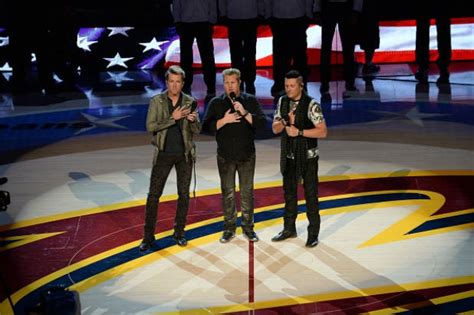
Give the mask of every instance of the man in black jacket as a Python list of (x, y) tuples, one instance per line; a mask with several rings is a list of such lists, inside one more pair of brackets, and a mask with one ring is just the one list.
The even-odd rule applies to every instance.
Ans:
[(251, 241), (258, 241), (258, 237), (254, 231), (254, 203), (253, 186), (255, 167), (255, 129), (265, 126), (265, 117), (255, 97), (251, 94), (241, 93), (240, 88), (241, 81), (239, 69), (230, 68), (223, 71), (224, 87), (225, 93), (211, 100), (203, 122), (203, 130), (215, 132), (217, 144), (217, 162), (221, 182), (222, 200), (224, 216), (224, 232), (219, 242), (226, 243), (235, 237), (237, 214), (235, 202), (235, 177), (238, 172), (241, 199), (242, 227), (245, 236)]
[(275, 242), (282, 241), (288, 238), (293, 238), (297, 236), (295, 223), (298, 214), (297, 201), (297, 190), (298, 182), (303, 181), (306, 204), (306, 214), (309, 221), (307, 242), (306, 247), (317, 247), (320, 227), (318, 192), (318, 162), (319, 158), (318, 143), (318, 138), (325, 138), (327, 134), (327, 129), (321, 108), (317, 101), (304, 93), (303, 78), (299, 72), (292, 70), (285, 75), (285, 87), (286, 95), (279, 99), (272, 126), (274, 134), (281, 134), (281, 161), (280, 166), (283, 177), (283, 185), (285, 202), (284, 217), (284, 229), (271, 240)]

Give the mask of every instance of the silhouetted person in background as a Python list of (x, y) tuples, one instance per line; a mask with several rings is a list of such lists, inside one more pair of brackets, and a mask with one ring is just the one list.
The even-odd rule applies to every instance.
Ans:
[(49, 34), (49, 49), (48, 60), (51, 73), (47, 74), (53, 77), (53, 72), (58, 75), (62, 82), (56, 87), (56, 91), (61, 92), (76, 91), (77, 72), (80, 56), (80, 50), (77, 46), (77, 36), (79, 31), (79, 27), (75, 19), (71, 1), (62, 1), (61, 4), (57, 4), (50, 11), (51, 16), (48, 30)]
[(265, 0), (265, 16), (268, 20), (273, 34), (273, 77), (274, 83), (271, 89), (272, 96), (276, 96), (284, 93), (284, 81), (285, 75), (291, 68), (299, 71), (303, 77), (303, 81), (306, 83), (309, 72), (307, 58), (307, 37), (306, 32), (309, 25), (309, 20), (312, 16), (313, 0)]
[[(67, 2), (55, 3), (49, 3), (36, 2), (29, 4), (28, 10), (24, 10), (24, 6), (20, 3), (15, 1), (9, 1), (12, 14), (9, 25), (12, 74), (12, 89), (14, 93), (24, 93), (30, 90), (29, 82), (31, 69), (31, 54), (34, 53), (36, 57), (36, 65), (40, 89), (44, 90), (45, 94), (54, 94), (74, 87), (77, 65), (73, 60), (77, 59), (78, 51), (76, 43), (78, 28), (74, 24), (71, 4)], [(59, 87), (54, 79), (55, 72), (63, 82)]]
[(451, 57), (452, 49), (451, 45), (450, 14), (448, 6), (445, 2), (441, 2), (424, 0), (415, 1), (417, 13), (416, 24), (417, 22), (416, 33), (416, 61), (418, 68), (415, 74), (415, 78), (422, 83), (426, 83), (428, 79), (429, 66), (430, 21), (433, 17), (436, 21), (438, 58), (436, 62), (438, 66), (440, 74), (438, 79), (438, 83), (449, 83), (449, 72), (448, 68), (451, 61)]
[(193, 44), (196, 39), (202, 63), (204, 81), (207, 87), (207, 91), (206, 102), (216, 95), (216, 71), (214, 53), (214, 47), (212, 38), (213, 34), (213, 26), (217, 21), (217, 0), (173, 0), (172, 4), (173, 8), (172, 12), (177, 31), (180, 38), (180, 64), (186, 74), (187, 78), (182, 91), (190, 95), (193, 81)]
[(232, 68), (241, 70), (242, 81), (241, 90), (251, 94), (255, 94), (256, 64), (257, 26), (258, 28), (258, 16), (263, 14), (263, 0), (219, 0), (219, 7), (220, 15), (226, 18), (225, 20), (228, 30), (228, 36)]
[(322, 99), (330, 99), (329, 88), (331, 68), (330, 70), (332, 43), (336, 27), (338, 24), (342, 44), (343, 64), (343, 72), (346, 91), (356, 91), (355, 83), (354, 62), (354, 58), (355, 38), (354, 29), (357, 23), (357, 20), (362, 9), (362, 0), (315, 0), (314, 10), (315, 12), (315, 23), (321, 25), (322, 30), (320, 66), (321, 76), (321, 83), (320, 90)]
[(361, 72), (365, 75), (374, 73), (380, 70), (380, 66), (373, 64), (374, 51), (380, 47), (380, 37), (379, 20), (377, 10), (377, 0), (363, 0), (363, 9), (359, 21), (358, 36), (360, 47), (364, 52), (365, 61)]
[(10, 64), (12, 68), (12, 92), (16, 94), (19, 93), (24, 93), (30, 90), (29, 81), (31, 74), (31, 54), (34, 53), (36, 57), (38, 76), (40, 83), (42, 89), (50, 89), (54, 84), (53, 78), (48, 76), (47, 63), (48, 21), (47, 15), (48, 9), (43, 2), (32, 2), (26, 11), (23, 3), (16, 1), (8, 1), (7, 4), (11, 13), (8, 26), (10, 41)]

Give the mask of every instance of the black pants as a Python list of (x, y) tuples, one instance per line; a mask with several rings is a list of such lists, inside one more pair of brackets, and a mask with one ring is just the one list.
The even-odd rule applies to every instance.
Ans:
[[(439, 68), (444, 70), (448, 68), (451, 60), (451, 39), (450, 20), (449, 16), (443, 16), (441, 13), (436, 19), (438, 54), (437, 65), (438, 63)], [(428, 69), (429, 62), (430, 18), (425, 15), (417, 18), (416, 39), (416, 61), (419, 67), (424, 70)]]
[(273, 72), (274, 86), (273, 88), (275, 91), (284, 89), (284, 77), (287, 72), (292, 69), (297, 70), (302, 74), (305, 83), (308, 75), (307, 48), (307, 40), (306, 31), (308, 27), (308, 23), (305, 17), (290, 19), (272, 19), (270, 25), (273, 36)]
[(355, 26), (352, 22), (352, 10), (350, 5), (342, 3), (337, 3), (333, 4), (328, 4), (326, 9), (322, 14), (322, 35), (320, 63), (321, 77), (321, 86), (327, 86), (331, 80), (330, 73), (332, 44), (336, 26), (338, 24), (342, 44), (343, 62), (343, 73), (346, 86), (350, 86), (354, 85), (355, 78), (354, 67), (354, 55), (355, 43), (353, 30)]
[(184, 235), (184, 232), (189, 204), (189, 190), (192, 172), (192, 158), (186, 159), (183, 154), (178, 156), (159, 154), (155, 164), (152, 169), (148, 196), (146, 206), (144, 233), (144, 242), (151, 242), (155, 239), (154, 237), (157, 218), (159, 200), (163, 192), (166, 181), (173, 166), (175, 167), (176, 171), (178, 197), (176, 214), (174, 228), (176, 235)]
[[(308, 235), (319, 236), (320, 226), (319, 201), (318, 198), (318, 157), (307, 160), (307, 167), (303, 177), (303, 184), (306, 203), (306, 214), (309, 222), (308, 231)], [(287, 159), (285, 172), (283, 178), (283, 185), (285, 202), (284, 217), (284, 229), (292, 232), (296, 232), (296, 228), (295, 224), (298, 213), (297, 204), (298, 199), (297, 197), (298, 179), (296, 175), (296, 165), (294, 159)]]
[(215, 77), (216, 71), (214, 55), (214, 47), (212, 39), (213, 27), (210, 23), (204, 22), (199, 22), (197, 23), (180, 23), (177, 29), (180, 39), (180, 64), (186, 74), (183, 90), (187, 92), (191, 90), (191, 86), (193, 81), (193, 44), (195, 39), (196, 39), (202, 63), (204, 80), (207, 87), (207, 93), (215, 93), (216, 87), (216, 79)]
[(254, 221), (254, 196), (253, 189), (255, 166), (255, 155), (252, 155), (248, 160), (242, 161), (228, 161), (222, 157), (217, 156), (217, 161), (221, 185), (223, 210), (224, 214), (224, 230), (232, 232), (236, 231), (237, 212), (235, 198), (235, 179), (237, 172), (239, 177), (240, 196), (242, 219), (242, 229), (245, 231), (253, 231)]
[(256, 19), (235, 20), (229, 19), (228, 24), (228, 36), (232, 67), (240, 70), (242, 81), (249, 86), (253, 86), (256, 78), (256, 54), (257, 32), (258, 23)]

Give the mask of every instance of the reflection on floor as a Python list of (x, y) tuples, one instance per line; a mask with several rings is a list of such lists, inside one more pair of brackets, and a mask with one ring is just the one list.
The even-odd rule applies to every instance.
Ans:
[[(171, 173), (161, 201), (154, 248), (144, 256), (136, 249), (142, 237), (144, 213), (153, 150), (144, 126), (149, 98), (165, 87), (162, 76), (148, 72), (105, 72), (93, 79), (80, 78), (78, 92), (44, 95), (39, 92), (21, 95), (0, 94), (0, 176), (10, 180), (0, 188), (12, 194), (8, 211), (0, 212), (0, 314), (26, 314), (38, 301), (42, 291), (52, 286), (61, 285), (79, 291), (83, 314), (200, 314), (219, 313), (242, 314), (311, 314), (398, 313), (413, 312), (449, 314), (474, 312), (474, 250), (472, 246), (474, 221), (474, 63), (453, 63), (450, 84), (438, 84), (435, 67), (428, 84), (418, 84), (409, 65), (384, 65), (374, 77), (358, 77), (356, 84), (359, 92), (344, 98), (344, 82), (331, 82), (332, 101), (321, 104), (330, 131), (328, 138), (320, 142), (320, 204), (322, 219), (320, 245), (312, 250), (305, 247), (307, 221), (304, 213), (300, 214), (297, 226), (298, 237), (278, 244), (269, 241), (282, 227), (283, 200), (279, 167), (279, 139), (272, 134), (270, 127), (274, 109), (274, 99), (270, 96), (271, 72), (265, 69), (258, 70), (257, 94), (268, 120), (267, 127), (257, 133), (257, 165), (255, 177), (255, 228), (261, 240), (253, 245), (240, 234), (227, 245), (218, 242), (222, 229), (222, 214), (215, 154), (216, 146), (212, 135), (202, 134), (197, 137), (196, 197), (191, 200), (187, 229), (188, 247), (177, 247), (171, 237), (176, 203), (176, 175)], [(192, 94), (199, 100), (200, 116), (205, 112), (205, 88), (201, 75), (196, 74)], [(307, 93), (319, 99), (319, 81), (311, 77)], [(218, 93), (223, 91), (221, 77), (218, 73)], [(300, 193), (300, 212), (306, 210)]]

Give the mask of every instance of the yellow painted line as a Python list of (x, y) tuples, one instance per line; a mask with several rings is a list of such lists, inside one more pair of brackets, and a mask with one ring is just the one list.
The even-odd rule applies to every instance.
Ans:
[[(120, 210), (132, 207), (145, 205), (147, 199), (138, 199), (140, 200), (135, 200), (96, 207), (70, 211), (65, 213), (52, 215), (34, 219), (22, 221), (16, 223), (0, 226), (0, 232), (46, 223), (77, 217)], [(218, 194), (220, 193), (220, 189), (209, 189), (196, 192), (196, 197)], [(172, 194), (170, 195), (162, 196), (159, 202), (164, 202), (177, 200), (177, 194)]]
[(66, 231), (61, 231), (63, 232), (46, 233), (42, 233), (29, 235), (23, 235), (7, 237), (0, 237), (0, 241), (13, 241), (12, 243), (8, 243), (7, 245), (0, 247), (0, 252), (4, 251), (25, 245), (34, 242), (38, 241), (54, 236), (64, 233), (66, 233)]
[(409, 173), (405, 174), (394, 172), (383, 172), (377, 173), (357, 174), (338, 175), (330, 176), (319, 176), (319, 182), (326, 182), (344, 180), (364, 179), (387, 178), (415, 177), (422, 176), (474, 176), (474, 170), (425, 170), (423, 171), (410, 171)]
[(375, 236), (362, 244), (358, 247), (360, 248), (364, 247), (384, 244), (390, 242), (419, 237), (418, 233), (405, 235), (425, 222), (433, 214), (441, 208), (445, 201), (445, 197), (441, 194), (430, 191), (406, 191), (409, 192), (416, 192), (428, 195), (431, 198), (427, 200), (416, 200), (416, 203), (420, 205), (418, 209), (406, 217), (390, 226), (385, 230)]
[[(437, 288), (447, 286), (469, 284), (474, 282), (474, 275), (461, 277), (433, 280), (411, 283), (392, 285), (379, 287), (365, 288), (357, 290), (343, 291), (332, 293), (327, 293), (287, 298), (260, 302), (211, 307), (198, 309), (181, 310), (179, 311), (154, 313), (156, 314), (167, 315), (218, 314), (243, 311), (262, 310), (272, 308), (319, 302), (326, 302), (345, 299), (371, 296), (375, 295), (386, 294), (426, 289)], [(442, 301), (441, 297), (438, 301)], [(457, 300), (453, 298), (452, 300)]]
[[(93, 214), (119, 210), (135, 206), (140, 206), (145, 204), (146, 199), (140, 199), (119, 203), (84, 209), (70, 211), (66, 213), (59, 214), (21, 221), (10, 224), (0, 226), (0, 232), (44, 223)], [(407, 174), (399, 174), (392, 172), (386, 172), (362, 174), (354, 174), (330, 176), (319, 176), (319, 182), (327, 182), (343, 180), (365, 179), (369, 179), (397, 177), (434, 176), (474, 176), (474, 170), (459, 170), (455, 171), (449, 170), (426, 170), (424, 171), (414, 171)], [(255, 184), (255, 189), (261, 189), (281, 186), (282, 181), (271, 181), (273, 182), (259, 183)], [(213, 188), (196, 192), (196, 196), (201, 197), (220, 193), (220, 188)], [(177, 199), (177, 194), (161, 196), (161, 202), (163, 202)]]
[(467, 214), (474, 213), (474, 208), (469, 208), (471, 209), (460, 210), (455, 212), (451, 212), (442, 214), (434, 215), (429, 218), (428, 221), (446, 218), (454, 217)]

